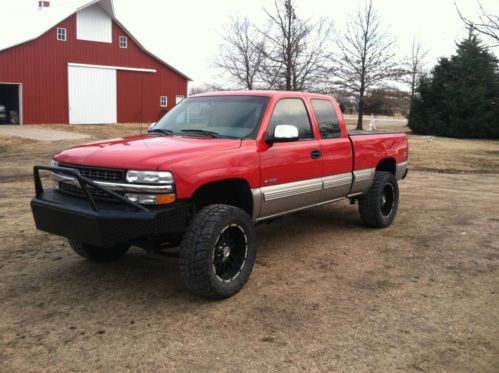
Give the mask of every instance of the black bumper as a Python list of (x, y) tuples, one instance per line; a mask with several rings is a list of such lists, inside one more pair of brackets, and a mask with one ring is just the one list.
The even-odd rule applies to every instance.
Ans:
[[(183, 231), (188, 220), (190, 209), (188, 202), (179, 201), (166, 206), (148, 209), (126, 201), (122, 198), (117, 198), (117, 202), (109, 202), (89, 200), (64, 194), (52, 188), (43, 190), (37, 170), (35, 168), (35, 177), (36, 197), (31, 200), (31, 207), (37, 229), (100, 247), (108, 247), (116, 244), (131, 242), (152, 236)], [(92, 185), (91, 181), (78, 175), (82, 182)], [(40, 169), (51, 170), (56, 168), (42, 166)]]

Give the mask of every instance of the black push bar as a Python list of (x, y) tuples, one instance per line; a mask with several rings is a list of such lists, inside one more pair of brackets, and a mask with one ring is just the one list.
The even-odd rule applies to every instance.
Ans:
[(73, 177), (77, 180), (81, 187), (93, 210), (98, 211), (98, 207), (94, 199), (88, 189), (88, 185), (96, 189), (108, 194), (119, 201), (142, 211), (151, 211), (140, 204), (131, 201), (119, 194), (81, 175), (79, 170), (71, 168), (55, 166), (35, 165), (33, 169), (34, 173), (34, 180), (36, 197), (42, 199), (41, 197), (44, 191), (39, 172), (41, 170), (74, 176)]

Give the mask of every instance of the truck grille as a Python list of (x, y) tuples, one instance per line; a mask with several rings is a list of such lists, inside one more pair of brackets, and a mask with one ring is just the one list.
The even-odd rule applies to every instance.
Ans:
[(102, 168), (84, 166), (65, 164), (61, 164), (58, 166), (62, 167), (73, 168), (78, 170), (82, 176), (86, 177), (92, 180), (104, 181), (115, 182), (120, 182), (124, 181), (125, 177), (125, 170), (116, 169)]
[[(76, 169), (80, 172), (81, 175), (95, 181), (118, 182), (123, 182), (125, 179), (125, 170), (93, 167), (84, 166), (67, 164), (59, 164), (60, 167), (64, 167)], [(71, 184), (60, 182), (59, 185), (59, 191), (64, 192), (79, 197), (85, 197), (84, 191), (81, 187)], [(116, 199), (109, 195), (109, 194), (94, 188), (89, 185), (87, 187), (90, 194), (94, 197), (99, 200), (116, 201)]]
[[(77, 186), (71, 184), (63, 183), (59, 183), (59, 191), (71, 194), (78, 197), (84, 197), (85, 195), (83, 189)], [(88, 190), (91, 196), (95, 197), (97, 199), (102, 200), (117, 201), (107, 193), (89, 186), (88, 185)]]

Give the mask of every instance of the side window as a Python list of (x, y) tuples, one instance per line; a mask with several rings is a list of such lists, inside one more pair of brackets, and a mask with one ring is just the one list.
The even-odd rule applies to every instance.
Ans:
[(57, 40), (62, 41), (66, 41), (67, 39), (67, 32), (66, 28), (62, 28), (58, 27), (57, 30)]
[(320, 130), (321, 138), (336, 138), (341, 136), (341, 131), (337, 114), (331, 102), (327, 100), (315, 99), (311, 100), (312, 105)]
[(127, 48), (127, 37), (125, 36), (119, 36), (119, 47), (122, 48)]
[(287, 124), (296, 126), (299, 131), (299, 139), (313, 139), (313, 133), (311, 123), (304, 102), (300, 99), (291, 98), (289, 99), (283, 99), (278, 102), (275, 107), (268, 127), (268, 133), (273, 133), (276, 126), (282, 124)]
[(168, 103), (168, 97), (166, 96), (160, 96), (160, 107), (167, 107)]

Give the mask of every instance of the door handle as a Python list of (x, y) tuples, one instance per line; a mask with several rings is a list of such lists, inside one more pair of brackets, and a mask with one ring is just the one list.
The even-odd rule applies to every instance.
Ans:
[(321, 153), (320, 150), (312, 150), (311, 153), (311, 158), (313, 159), (317, 159), (321, 157)]

